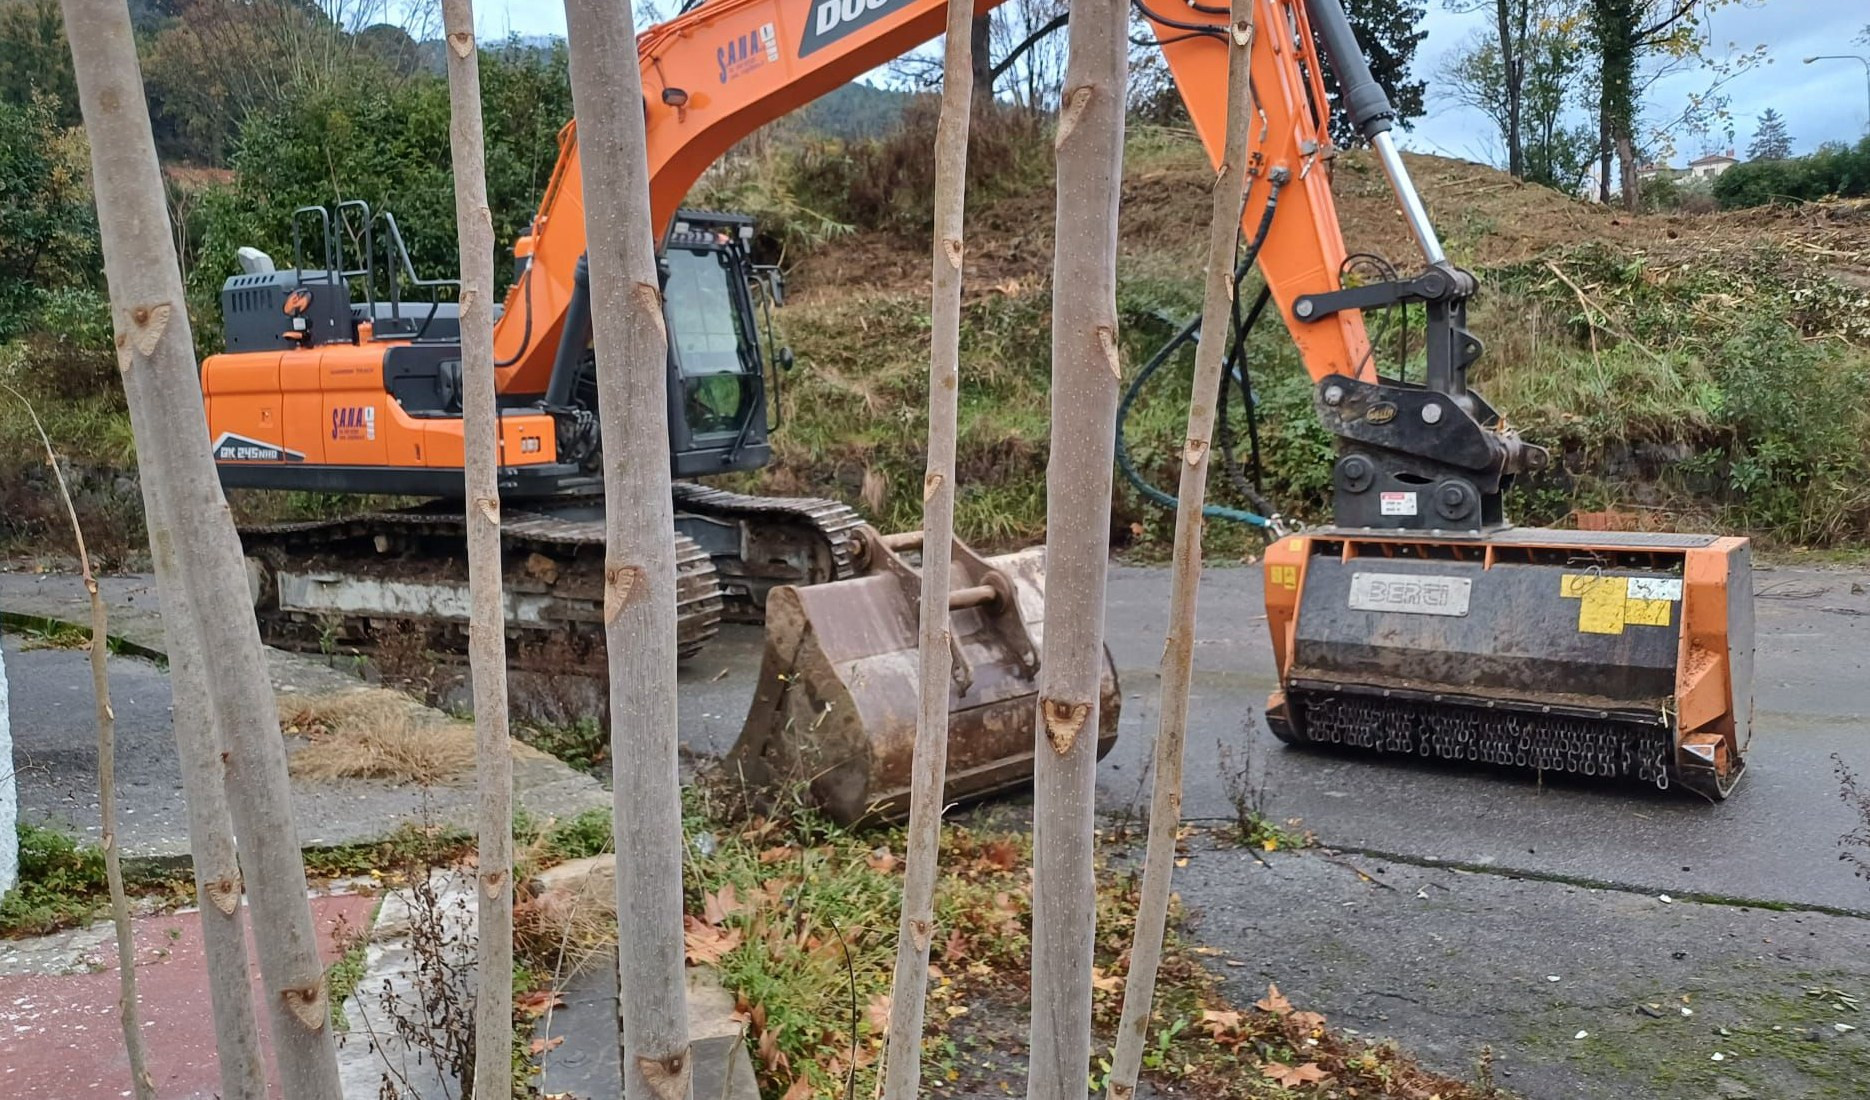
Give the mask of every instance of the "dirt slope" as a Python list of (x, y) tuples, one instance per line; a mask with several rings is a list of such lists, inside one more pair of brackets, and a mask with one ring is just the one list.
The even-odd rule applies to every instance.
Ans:
[[(1480, 269), (1514, 264), (1583, 243), (1602, 242), (1671, 262), (1690, 261), (1737, 249), (1779, 244), (1805, 253), (1837, 276), (1870, 287), (1870, 201), (1843, 202), (1709, 214), (1629, 214), (1519, 181), (1487, 165), (1431, 155), (1404, 156), (1453, 260)], [(1121, 213), (1124, 263), (1134, 266), (1172, 265), (1191, 279), (1199, 275), (1190, 248), (1197, 249), (1208, 213), (1209, 167), (1191, 135), (1136, 151), (1128, 159)], [(1050, 271), (1053, 192), (1045, 187), (968, 211), (969, 293), (1018, 293), (1044, 283)], [(928, 285), (927, 244), (890, 232), (860, 231), (806, 257), (792, 279), (799, 293), (918, 290)], [(1349, 252), (1376, 252), (1406, 270), (1420, 259), (1381, 170), (1367, 150), (1340, 154), (1334, 166), (1334, 191)]]

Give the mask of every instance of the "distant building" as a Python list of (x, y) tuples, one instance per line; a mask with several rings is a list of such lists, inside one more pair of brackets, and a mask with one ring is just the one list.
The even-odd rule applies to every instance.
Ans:
[(1726, 153), (1705, 155), (1689, 162), (1685, 175), (1688, 179), (1703, 180), (1711, 180), (1739, 162), (1730, 148)]
[(1686, 174), (1686, 170), (1677, 170), (1665, 164), (1652, 164), (1640, 165), (1637, 169), (1637, 176), (1640, 181), (1646, 183), (1660, 178), (1664, 178), (1673, 180), (1682, 178)]

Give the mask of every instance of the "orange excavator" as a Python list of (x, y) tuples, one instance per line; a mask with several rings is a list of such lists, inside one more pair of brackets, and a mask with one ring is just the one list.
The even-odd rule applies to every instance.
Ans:
[[(1267, 611), (1281, 688), (1267, 707), (1272, 729), (1286, 741), (1683, 785), (1722, 798), (1738, 779), (1751, 717), (1750, 577), (1746, 541), (1695, 535), (1635, 535), (1523, 530), (1506, 523), (1501, 498), (1515, 476), (1546, 463), (1466, 382), (1482, 344), (1464, 325), (1475, 277), (1448, 262), (1389, 132), (1394, 118), (1337, 0), (1256, 0), (1251, 56), (1254, 96), (1243, 267), (1256, 264), (1314, 382), (1316, 411), (1337, 438), (1332, 526), (1280, 538), (1266, 553)], [(223, 290), (229, 351), (204, 363), (203, 385), (217, 462), (227, 486), (435, 496), (427, 506), (245, 531), (261, 624), (276, 644), (362, 646), (386, 627), (415, 628), (433, 651), (458, 651), (465, 628), (459, 350), (451, 308), (415, 274), (392, 216), (345, 202), (295, 214), (293, 269), (251, 252)], [(661, 235), (668, 330), (672, 470), (681, 479), (762, 466), (788, 352), (761, 346), (756, 304), (781, 298), (778, 273), (750, 264), (746, 218), (678, 209), (691, 184), (733, 144), (762, 125), (935, 37), (943, 27), (944, 0), (711, 0), (639, 35), (653, 217)], [(766, 661), (734, 762), (746, 773), (796, 775), (841, 819), (903, 810), (914, 715), (917, 534), (878, 535), (836, 502), (745, 496), (684, 481), (677, 485), (682, 648), (699, 649), (723, 614), (767, 621)], [(552, 181), (516, 257), (523, 267), (496, 326), (509, 618), (515, 667), (554, 676), (575, 667), (601, 668), (601, 522), (580, 163), (575, 125), (567, 125)], [(952, 797), (982, 795), (1029, 779), (1043, 575), (1037, 551), (986, 559), (955, 543)], [(1331, 193), (1327, 57), (1350, 119), (1375, 150), (1426, 261), (1418, 276), (1352, 285)], [(1137, 0), (1210, 156), (1218, 159), (1225, 111), (1227, 8), (1200, 0)], [(1362, 311), (1420, 303), (1429, 334), (1423, 383), (1379, 376)], [(1100, 749), (1114, 740), (1118, 692), (1107, 660)]]

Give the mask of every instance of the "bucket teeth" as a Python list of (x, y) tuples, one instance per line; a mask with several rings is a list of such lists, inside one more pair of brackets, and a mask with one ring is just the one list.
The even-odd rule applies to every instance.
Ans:
[[(919, 570), (901, 555), (922, 549), (918, 534), (882, 536), (866, 528), (859, 534), (861, 575), (827, 584), (775, 588), (769, 595), (762, 668), (742, 736), (725, 761), (726, 776), (755, 788), (805, 787), (812, 801), (838, 822), (906, 817), (918, 707)], [(972, 799), (1021, 786), (1033, 775), (1037, 714), (1038, 659), (1043, 629), (1043, 551), (1036, 549), (984, 559), (958, 540), (953, 543), (950, 627), (955, 670), (951, 680), (946, 800)], [(1100, 758), (1114, 744), (1120, 696), (1109, 652), (1104, 653), (1096, 741)]]

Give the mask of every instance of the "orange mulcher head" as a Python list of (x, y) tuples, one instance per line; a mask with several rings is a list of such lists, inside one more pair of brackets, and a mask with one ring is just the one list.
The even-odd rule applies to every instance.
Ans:
[(1344, 746), (1379, 753), (1686, 787), (1716, 801), (1732, 792), (1743, 771), (1752, 718), (1753, 621), (1749, 545), (1746, 539), (1698, 535), (1511, 529), (1484, 537), (1320, 529), (1275, 543), (1265, 557), (1266, 604), (1281, 686), (1267, 707), (1273, 732), (1288, 743)]

